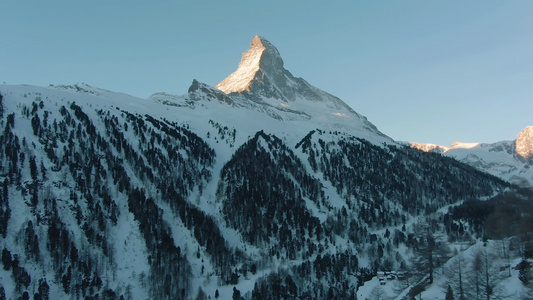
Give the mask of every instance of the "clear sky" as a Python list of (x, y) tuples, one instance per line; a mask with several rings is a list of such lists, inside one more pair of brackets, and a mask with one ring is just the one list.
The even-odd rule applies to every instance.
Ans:
[(156, 92), (184, 94), (194, 78), (213, 86), (237, 68), (242, 52), (246, 51), (253, 36), (262, 35), (278, 48), (285, 62), (285, 67), (294, 75), (340, 98), (394, 139), (448, 145), (454, 141), (471, 142), (492, 142), (515, 139), (519, 132), (528, 125), (533, 125), (533, 0), (411, 0), (257, 1), (167, 1), (113, 0), (71, 1), (1, 0), (0, 5), (0, 82), (37, 85), (85, 83), (94, 86), (145, 98)]

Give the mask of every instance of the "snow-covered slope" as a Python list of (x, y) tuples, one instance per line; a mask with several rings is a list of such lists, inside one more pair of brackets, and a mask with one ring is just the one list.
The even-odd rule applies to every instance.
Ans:
[(444, 155), (452, 157), (467, 164), (517, 185), (525, 187), (533, 187), (533, 126), (529, 126), (520, 132), (516, 140), (512, 141), (502, 141), (490, 144), (482, 143), (464, 143), (456, 142), (449, 146), (442, 146), (434, 144), (427, 144), (411, 143), (411, 146), (422, 151), (440, 153)]
[[(187, 94), (179, 96), (161, 93), (142, 99), (85, 85), (39, 87), (0, 85), (0, 244), (3, 266), (0, 270), (0, 296), (64, 299), (80, 298), (131, 299), (237, 299), (303, 298), (318, 299), (353, 299), (360, 284), (379, 268), (401, 269), (410, 268), (415, 249), (425, 248), (417, 241), (418, 223), (427, 216), (442, 217), (440, 211), (457, 202), (473, 198), (485, 199), (509, 188), (503, 181), (452, 159), (402, 146), (383, 134), (339, 99), (316, 88), (286, 71), (276, 49), (263, 38), (256, 37), (238, 71), (224, 82), (224, 91), (194, 80)], [(431, 230), (445, 232), (443, 227), (437, 225)]]

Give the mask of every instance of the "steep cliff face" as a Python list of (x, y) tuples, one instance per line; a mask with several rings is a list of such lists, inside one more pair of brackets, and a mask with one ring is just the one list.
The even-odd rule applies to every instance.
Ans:
[[(242, 58), (237, 70), (215, 86), (218, 89), (227, 94), (234, 92), (250, 91), (251, 90), (250, 86), (255, 83), (260, 82), (265, 80), (269, 80), (269, 77), (276, 78), (281, 78), (283, 75), (283, 61), (278, 51), (270, 42), (259, 36), (255, 36), (252, 40), (250, 45), (250, 49), (243, 53)], [(264, 77), (268, 74), (268, 77)]]
[(533, 155), (533, 126), (529, 126), (522, 130), (515, 141), (515, 150), (517, 155), (521, 157), (524, 161), (528, 161)]

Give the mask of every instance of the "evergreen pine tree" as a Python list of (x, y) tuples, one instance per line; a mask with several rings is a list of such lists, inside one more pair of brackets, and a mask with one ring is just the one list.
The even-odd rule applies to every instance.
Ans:
[(12, 259), (10, 251), (5, 248), (2, 251), (2, 261), (4, 270), (10, 270), (11, 268), (12, 263)]
[(448, 285), (447, 291), (446, 293), (445, 300), (452, 300), (454, 299), (453, 294), (453, 290), (452, 292), (451, 286)]
[(235, 300), (241, 300), (241, 294), (239, 290), (235, 287), (233, 288), (233, 292), (232, 299)]

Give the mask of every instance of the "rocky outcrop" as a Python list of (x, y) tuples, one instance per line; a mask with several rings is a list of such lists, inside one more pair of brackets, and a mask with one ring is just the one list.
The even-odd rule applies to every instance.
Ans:
[(525, 161), (528, 161), (532, 156), (533, 158), (533, 126), (528, 126), (523, 130), (521, 131), (517, 138), (515, 142), (516, 148), (515, 146), (515, 151), (518, 156)]

